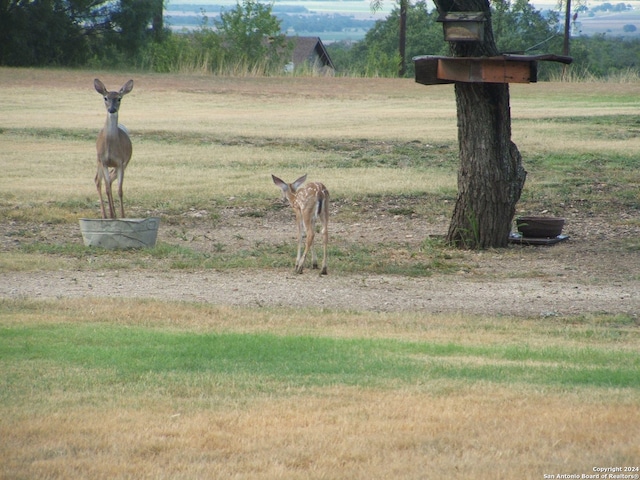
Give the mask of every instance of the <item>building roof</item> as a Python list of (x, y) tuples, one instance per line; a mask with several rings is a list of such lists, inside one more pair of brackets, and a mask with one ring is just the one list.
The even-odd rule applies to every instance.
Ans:
[(294, 42), (294, 48), (292, 58), (294, 65), (300, 65), (306, 62), (316, 63), (315, 62), (318, 57), (322, 66), (327, 66), (335, 70), (335, 67), (324, 45), (319, 37), (288, 37)]

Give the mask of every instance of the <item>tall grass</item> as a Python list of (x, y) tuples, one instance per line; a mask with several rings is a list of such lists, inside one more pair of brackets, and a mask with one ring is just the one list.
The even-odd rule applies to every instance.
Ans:
[(143, 70), (162, 73), (211, 75), (226, 76), (249, 77), (275, 75), (280, 75), (284, 72), (283, 61), (270, 61), (267, 55), (262, 59), (249, 59), (244, 55), (233, 55), (220, 45), (220, 38), (212, 31), (203, 29), (192, 35), (172, 35), (161, 43), (150, 43), (138, 55), (137, 66)]
[(586, 68), (579, 70), (572, 68), (566, 68), (564, 71), (560, 70), (555, 70), (549, 73), (549, 81), (554, 82), (583, 83), (598, 83), (621, 84), (636, 84), (640, 83), (640, 71), (638, 68), (628, 67), (624, 69), (617, 69), (608, 73), (607, 75), (595, 75)]

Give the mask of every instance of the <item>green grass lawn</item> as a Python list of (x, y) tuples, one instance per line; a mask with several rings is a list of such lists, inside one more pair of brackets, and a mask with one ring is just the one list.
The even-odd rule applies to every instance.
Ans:
[[(13, 391), (48, 391), (54, 379), (46, 373), (47, 389), (38, 384), (38, 376), (32, 378), (20, 371), (20, 365), (29, 365), (30, 371), (44, 373), (49, 369), (55, 372), (74, 371), (82, 378), (94, 378), (93, 387), (97, 392), (116, 384), (137, 390), (140, 381), (154, 390), (171, 374), (188, 382), (195, 374), (209, 381), (202, 388), (210, 388), (217, 383), (229, 384), (241, 378), (255, 385), (269, 385), (277, 391), (287, 386), (293, 388), (339, 385), (394, 388), (435, 380), (536, 385), (540, 387), (640, 388), (640, 353), (606, 347), (530, 347), (526, 343), (488, 346), (449, 343), (415, 342), (388, 339), (332, 338), (313, 336), (285, 336), (268, 333), (209, 333), (175, 332), (144, 328), (112, 326), (88, 323), (79, 324), (33, 325), (4, 327), (0, 333), (0, 351), (5, 372), (16, 372), (5, 378), (4, 396)], [(28, 399), (7, 397), (10, 404)]]

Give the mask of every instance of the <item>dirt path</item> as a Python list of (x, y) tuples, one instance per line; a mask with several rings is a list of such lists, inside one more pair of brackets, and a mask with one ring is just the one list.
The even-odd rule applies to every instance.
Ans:
[[(572, 218), (565, 228), (569, 241), (550, 247), (531, 247), (513, 246), (503, 251), (461, 252), (460, 264), (472, 266), (457, 272), (422, 278), (368, 274), (340, 274), (332, 272), (330, 258), (328, 276), (322, 277), (307, 269), (303, 275), (296, 275), (290, 270), (212, 270), (189, 272), (174, 270), (70, 270), (0, 273), (0, 298), (123, 297), (203, 302), (254, 307), (279, 306), (316, 306), (320, 308), (366, 311), (415, 311), (429, 313), (459, 313), (487, 315), (538, 316), (594, 314), (598, 313), (640, 315), (640, 256), (632, 239), (640, 237), (640, 227), (633, 222), (620, 222), (617, 226), (604, 219), (591, 218)], [(181, 227), (179, 236), (173, 227), (161, 224), (159, 241), (182, 244), (199, 251), (211, 251), (214, 244), (236, 249), (267, 240), (277, 243), (295, 241), (288, 210), (277, 211), (260, 218), (244, 216), (241, 211), (228, 209), (212, 230), (197, 214), (193, 222)], [(439, 225), (404, 217), (384, 216), (365, 220), (360, 223), (333, 223), (332, 235), (372, 244), (398, 238), (417, 245), (427, 236), (446, 232), (446, 218)], [(53, 225), (6, 225), (0, 225), (3, 251), (15, 250), (24, 241), (72, 242), (81, 240), (79, 229)]]
[(284, 274), (263, 271), (237, 272), (154, 273), (135, 271), (107, 272), (86, 272), (58, 271), (33, 274), (17, 273), (3, 274), (0, 297), (68, 298), (85, 297), (124, 297), (203, 302), (254, 307), (279, 306), (316, 306), (322, 308), (364, 311), (418, 311), (428, 313), (446, 313), (457, 312), (470, 314), (532, 316), (571, 315), (591, 313), (616, 313), (637, 314), (640, 310), (639, 284), (586, 285), (573, 282), (532, 279), (505, 281), (488, 281), (462, 280), (455, 277), (420, 278), (368, 275), (328, 276)]

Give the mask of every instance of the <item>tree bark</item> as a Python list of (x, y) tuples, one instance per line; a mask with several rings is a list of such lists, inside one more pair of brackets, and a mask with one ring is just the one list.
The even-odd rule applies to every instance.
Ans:
[[(458, 194), (446, 241), (456, 247), (473, 249), (500, 248), (507, 246), (516, 204), (519, 200), (526, 177), (526, 172), (522, 165), (522, 159), (517, 147), (511, 140), (511, 126), (509, 84), (456, 82), (455, 90), (457, 108), (459, 153)], [(436, 6), (441, 14), (453, 11), (484, 12), (486, 18), (483, 42), (451, 42), (451, 51), (454, 56), (494, 56), (498, 54), (492, 31), (489, 4), (487, 0), (436, 0)]]
[(154, 11), (152, 19), (152, 27), (153, 37), (156, 42), (160, 42), (164, 37), (164, 25), (163, 20), (164, 0), (154, 0)]
[(516, 204), (519, 199), (526, 177), (520, 153), (511, 139), (511, 127), (508, 84), (474, 83), (457, 83), (455, 88), (457, 105), (459, 149), (458, 194), (447, 237), (449, 243), (459, 247), (477, 249), (506, 247)]

